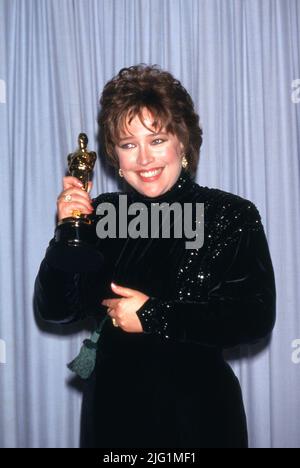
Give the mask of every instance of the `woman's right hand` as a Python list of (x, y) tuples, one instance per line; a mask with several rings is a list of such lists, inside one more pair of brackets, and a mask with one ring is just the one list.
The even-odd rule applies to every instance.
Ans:
[[(69, 176), (63, 177), (63, 190), (60, 194), (57, 199), (57, 209), (58, 221), (64, 218), (71, 217), (73, 210), (79, 210), (83, 214), (91, 214), (93, 210), (89, 193), (92, 187), (92, 182), (88, 182), (88, 193), (82, 188), (83, 186), (79, 179), (75, 177)], [(72, 196), (71, 197), (71, 201), (67, 201), (65, 197), (68, 195)]]

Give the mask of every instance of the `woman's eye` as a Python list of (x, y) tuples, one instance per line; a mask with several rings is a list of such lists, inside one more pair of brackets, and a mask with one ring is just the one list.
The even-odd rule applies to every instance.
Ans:
[(130, 143), (128, 143), (120, 146), (122, 147), (120, 148), (125, 149), (129, 149), (134, 148), (134, 144)]
[(157, 144), (163, 143), (165, 140), (159, 138), (152, 141), (152, 143), (156, 145)]

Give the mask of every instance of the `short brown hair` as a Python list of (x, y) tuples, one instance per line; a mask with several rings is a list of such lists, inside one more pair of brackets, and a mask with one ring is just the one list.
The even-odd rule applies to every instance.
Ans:
[(118, 159), (114, 149), (122, 131), (126, 126), (126, 119), (129, 118), (129, 123), (137, 114), (142, 122), (142, 112), (145, 107), (154, 118), (153, 126), (157, 132), (164, 126), (166, 131), (176, 135), (183, 144), (185, 149), (185, 154), (189, 164), (187, 168), (191, 175), (195, 174), (199, 158), (199, 153), (202, 142), (202, 130), (199, 124), (199, 116), (195, 111), (193, 102), (189, 94), (179, 81), (174, 78), (169, 72), (161, 70), (157, 65), (140, 64), (121, 69), (117, 75), (107, 82), (103, 90), (100, 101), (99, 125), (100, 129), (100, 142), (108, 157), (110, 162), (113, 166), (118, 167)]

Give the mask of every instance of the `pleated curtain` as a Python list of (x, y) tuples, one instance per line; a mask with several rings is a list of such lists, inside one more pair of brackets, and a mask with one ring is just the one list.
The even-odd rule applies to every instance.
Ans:
[[(271, 338), (255, 345), (226, 351), (226, 355), (241, 383), (247, 415), (250, 447), (300, 447), (300, 236), (300, 0), (0, 0), (0, 194), (1, 218), (0, 241), (0, 447), (78, 447), (82, 385), (65, 366), (77, 353), (83, 340), (89, 333), (89, 323), (64, 326), (44, 324), (34, 313), (32, 305), (34, 280), (48, 243), (54, 233), (57, 197), (62, 189), (62, 180), (67, 168), (66, 155), (76, 148), (78, 133), (88, 133), (90, 149), (97, 150), (97, 120), (99, 97), (105, 83), (123, 67), (141, 63), (157, 64), (173, 73), (191, 94), (201, 120), (204, 138), (196, 180), (201, 185), (220, 188), (252, 200), (260, 211), (269, 243), (277, 284), (277, 323)], [(119, 189), (118, 180), (102, 158), (95, 165), (93, 195)]]

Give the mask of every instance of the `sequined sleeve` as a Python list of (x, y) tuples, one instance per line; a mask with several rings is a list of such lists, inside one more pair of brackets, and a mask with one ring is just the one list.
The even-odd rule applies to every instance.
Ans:
[(215, 260), (210, 262), (211, 267), (210, 272), (211, 278), (207, 296), (194, 301), (191, 297), (196, 296), (198, 269), (193, 267), (194, 281), (194, 294), (180, 300), (164, 300), (154, 297), (150, 297), (137, 313), (142, 325), (144, 333), (149, 333), (159, 335), (164, 339), (186, 342), (196, 342), (202, 345), (209, 346), (229, 347), (254, 342), (264, 337), (270, 333), (275, 323), (275, 314), (276, 294), (274, 273), (268, 245), (264, 230), (259, 217), (253, 223), (246, 220), (243, 226), (230, 233), (220, 246)]

